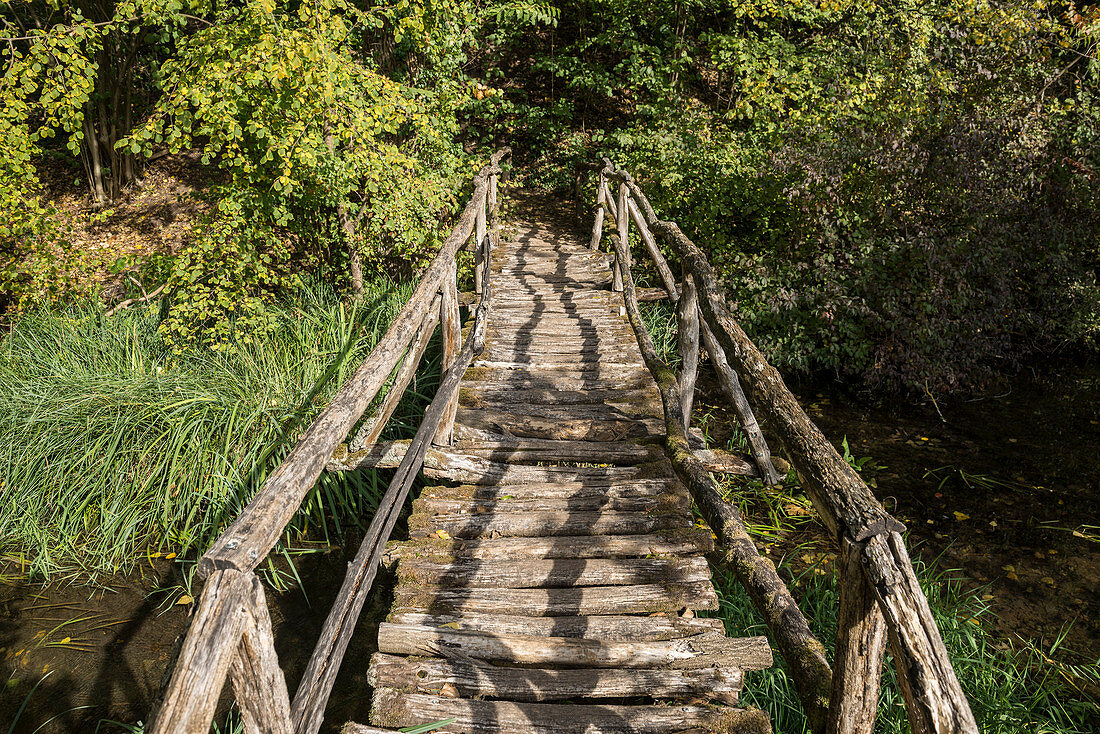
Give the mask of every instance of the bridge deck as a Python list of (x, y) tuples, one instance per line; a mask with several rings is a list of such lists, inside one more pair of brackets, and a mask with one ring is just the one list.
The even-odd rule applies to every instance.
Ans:
[[(375, 688), (372, 724), (398, 728), (453, 718), (440, 732), (603, 732), (769, 731), (765, 714), (736, 706), (744, 672), (769, 667), (773, 659), (765, 638), (727, 638), (720, 621), (696, 617), (695, 611), (717, 609), (718, 601), (703, 554), (712, 547), (711, 532), (694, 524), (689, 493), (675, 477), (661, 444), (663, 414), (657, 388), (645, 366), (628, 320), (620, 314), (621, 294), (610, 291), (608, 257), (538, 223), (519, 223), (518, 231), (493, 254), (493, 308), (485, 351), (463, 377), (453, 453), (475, 458), (460, 471), (424, 470), (441, 484), (426, 488), (414, 505), (408, 542), (397, 546), (399, 581), (392, 614), (379, 628), (379, 651), (371, 661), (370, 678)], [(352, 723), (345, 731), (371, 731)]]

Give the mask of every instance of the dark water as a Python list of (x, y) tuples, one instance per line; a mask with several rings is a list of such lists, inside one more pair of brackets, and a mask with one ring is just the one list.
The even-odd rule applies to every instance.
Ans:
[[(995, 632), (1048, 644), (1068, 628), (1065, 647), (1096, 660), (1100, 655), (1100, 377), (1099, 367), (1079, 367), (1017, 377), (1004, 394), (975, 401), (942, 401), (938, 404), (871, 406), (837, 386), (823, 383), (791, 385), (820, 427), (837, 444), (846, 436), (855, 457), (873, 457), (865, 472), (890, 510), (908, 525), (917, 554), (953, 570), (988, 598), (999, 618)], [(0, 578), (0, 729), (4, 732), (25, 699), (29, 701), (15, 732), (122, 732), (107, 719), (131, 724), (146, 718), (179, 635), (186, 631), (191, 606), (180, 603), (179, 573), (163, 561), (127, 578), (110, 580), (99, 587), (55, 584), (45, 589)], [(298, 566), (306, 590), (269, 595), (280, 659), (293, 692), (345, 571), (349, 550), (306, 559)], [(364, 721), (370, 706), (365, 676), (377, 624), (387, 611), (389, 596), (384, 581), (365, 611), (329, 708), (332, 731), (346, 720)]]
[(909, 527), (911, 542), (925, 560), (939, 558), (940, 567), (956, 569), (971, 588), (981, 589), (998, 617), (997, 632), (1007, 636), (1019, 635), (1048, 647), (1066, 629), (1065, 648), (1094, 661), (1100, 658), (1100, 366), (1080, 366), (1039, 373), (1028, 372), (1011, 381), (1001, 394), (971, 401), (959, 400), (913, 405), (871, 406), (839, 388), (823, 384), (793, 386), (818, 425), (837, 444), (846, 436), (853, 455), (873, 457), (865, 474), (875, 481), (879, 498)]
[[(104, 580), (97, 586), (56, 583), (46, 587), (9, 582), (0, 585), (0, 705), (0, 731), (6, 731), (26, 700), (27, 704), (14, 730), (16, 734), (120, 732), (139, 721), (145, 721), (163, 685), (167, 666), (190, 622), (191, 604), (176, 603), (185, 595), (178, 569), (163, 561), (129, 577)], [(296, 563), (304, 589), (268, 594), (268, 602), (276, 632), (276, 647), (292, 696), (344, 576), (350, 552), (338, 552), (320, 556), (307, 556)], [(347, 720), (365, 721), (370, 705), (365, 663), (374, 652), (377, 624), (387, 614), (392, 580), (382, 573), (376, 583), (377, 594), (366, 604), (330, 701), (328, 731), (336, 731)], [(230, 702), (225, 696), (217, 720), (224, 721)]]

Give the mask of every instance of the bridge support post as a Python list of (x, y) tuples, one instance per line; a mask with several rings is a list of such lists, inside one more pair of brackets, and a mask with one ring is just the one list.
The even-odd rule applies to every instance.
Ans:
[[(461, 349), (462, 340), (457, 287), (457, 262), (452, 258), (449, 271), (443, 278), (441, 293), (442, 295), (440, 318), (442, 337), (442, 372), (445, 374), (455, 362)], [(458, 406), (458, 398), (457, 394), (445, 409), (432, 443), (438, 446), (446, 446), (451, 444), (453, 437), (453, 428)]]
[(681, 362), (679, 377), (680, 398), (683, 415), (683, 427), (686, 433), (690, 426), (699, 358), (700, 322), (695, 284), (685, 265), (683, 272), (681, 291), (677, 306), (678, 324), (677, 344)]
[(872, 734), (876, 717), (882, 669), (887, 637), (885, 620), (861, 567), (861, 547), (842, 537), (838, 556), (839, 602), (838, 627), (829, 713), (825, 734)]

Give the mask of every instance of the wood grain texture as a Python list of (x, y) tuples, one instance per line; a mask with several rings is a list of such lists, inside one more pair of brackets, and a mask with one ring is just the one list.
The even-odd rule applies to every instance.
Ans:
[(635, 641), (625, 642), (593, 639), (532, 635), (509, 635), (423, 626), (382, 623), (379, 627), (379, 652), (406, 655), (429, 655), (446, 659), (457, 649), (466, 658), (522, 665), (606, 668), (670, 668), (688, 670), (722, 667), (744, 670), (757, 670), (770, 667), (773, 659), (765, 637), (727, 639), (722, 633), (710, 632), (670, 640), (649, 642)]
[[(692, 730), (753, 734), (768, 734), (771, 730), (767, 716), (758, 710), (727, 707), (718, 708), (690, 705), (669, 706), (653, 705), (586, 705), (543, 703), (516, 703), (500, 701), (482, 701), (412, 693), (402, 693), (393, 689), (381, 688), (375, 690), (371, 719), (384, 726), (405, 726), (429, 723), (454, 717), (457, 721), (438, 730), (441, 734), (462, 732), (468, 734), (624, 734), (670, 734)], [(344, 728), (344, 734), (361, 734), (353, 724)]]
[(248, 603), (252, 593), (252, 574), (223, 569), (209, 576), (203, 589), (190, 628), (170, 679), (163, 701), (149, 729), (155, 734), (207, 734), (218, 700), (231, 665), (237, 655), (241, 636), (249, 620)]
[(560, 669), (503, 667), (477, 660), (439, 659), (412, 660), (379, 653), (372, 658), (367, 680), (372, 686), (435, 694), (450, 687), (460, 698), (501, 698), (513, 701), (529, 702), (631, 697), (666, 698), (690, 698), (716, 701), (729, 705), (736, 705), (744, 676), (742, 671), (733, 667), (689, 670), (669, 669), (579, 668)]
[(721, 620), (693, 617), (682, 617), (672, 613), (647, 616), (633, 616), (611, 615), (550, 617), (511, 616), (500, 614), (465, 613), (458, 615), (437, 615), (409, 612), (399, 612), (391, 615), (387, 621), (395, 624), (424, 626), (486, 633), (492, 635), (534, 635), (628, 642), (648, 642), (677, 639), (705, 633), (720, 633), (725, 630)]
[(275, 650), (273, 629), (262, 584), (258, 578), (251, 576), (246, 603), (248, 619), (239, 643), (237, 655), (231, 667), (230, 675), (236, 700), (241, 713), (244, 734), (293, 734), (294, 726), (291, 716), (288, 690)]
[(552, 589), (472, 589), (426, 586), (400, 585), (395, 592), (394, 610), (399, 611), (412, 611), (447, 614), (468, 612), (540, 617), (642, 614), (677, 612), (684, 610), (718, 610), (718, 600), (712, 585), (708, 582), (692, 584), (654, 584), (619, 587), (588, 587)]
[(838, 629), (835, 649), (833, 686), (826, 729), (827, 734), (869, 734), (873, 732), (878, 705), (881, 674), (887, 638), (885, 622), (872, 590), (868, 585), (860, 567), (861, 548), (847, 541), (842, 541), (838, 561), (839, 600)]

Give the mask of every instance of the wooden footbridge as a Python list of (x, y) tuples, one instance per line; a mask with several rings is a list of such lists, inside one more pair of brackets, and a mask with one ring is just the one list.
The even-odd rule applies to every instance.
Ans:
[[(811, 423), (780, 379), (732, 319), (706, 257), (674, 224), (659, 220), (631, 176), (607, 162), (600, 172), (592, 240), (583, 243), (541, 221), (516, 222), (504, 237), (498, 219), (498, 180), (506, 150), (496, 154), (475, 178), (472, 199), (388, 332), (251, 502), (199, 562), (205, 587), (151, 730), (162, 734), (207, 732), (228, 678), (247, 733), (312, 734), (320, 730), (331, 689), (380, 564), (396, 566), (397, 584), (390, 616), (378, 629), (377, 652), (368, 664), (373, 700), (368, 722), (344, 724), (346, 734), (373, 734), (405, 727), (456, 733), (768, 732), (772, 726), (764, 711), (739, 704), (741, 687), (773, 662), (772, 644), (788, 665), (813, 732), (872, 732), (884, 651), (890, 644), (914, 732), (978, 732), (911, 565), (897, 523)], [(276, 656), (263, 588), (255, 574), (321, 473), (378, 467), (397, 471), (354, 560), (293, 699)], [(759, 556), (736, 511), (717, 491), (710, 469), (756, 476), (768, 484), (778, 479), (753, 409), (776, 436), (838, 544), (841, 571), (840, 622), (833, 663), (770, 562)], [(751, 458), (707, 452), (689, 425), (700, 349), (704, 347), (751, 443)], [(677, 302), (679, 373), (662, 362), (643, 323), (634, 286), (630, 227), (665, 286), (658, 295)], [(378, 440), (437, 327), (442, 331), (444, 377), (415, 437), (402, 443)], [(719, 607), (706, 556), (734, 571), (767, 624), (772, 643), (696, 614)], [(475, 294), (458, 293), (456, 253), (470, 239), (475, 258)], [(428, 479), (408, 517), (408, 540), (389, 541), (415, 478)], [(472, 307), (465, 334), (458, 316), (463, 299)], [(660, 245), (682, 265), (678, 283)]]

